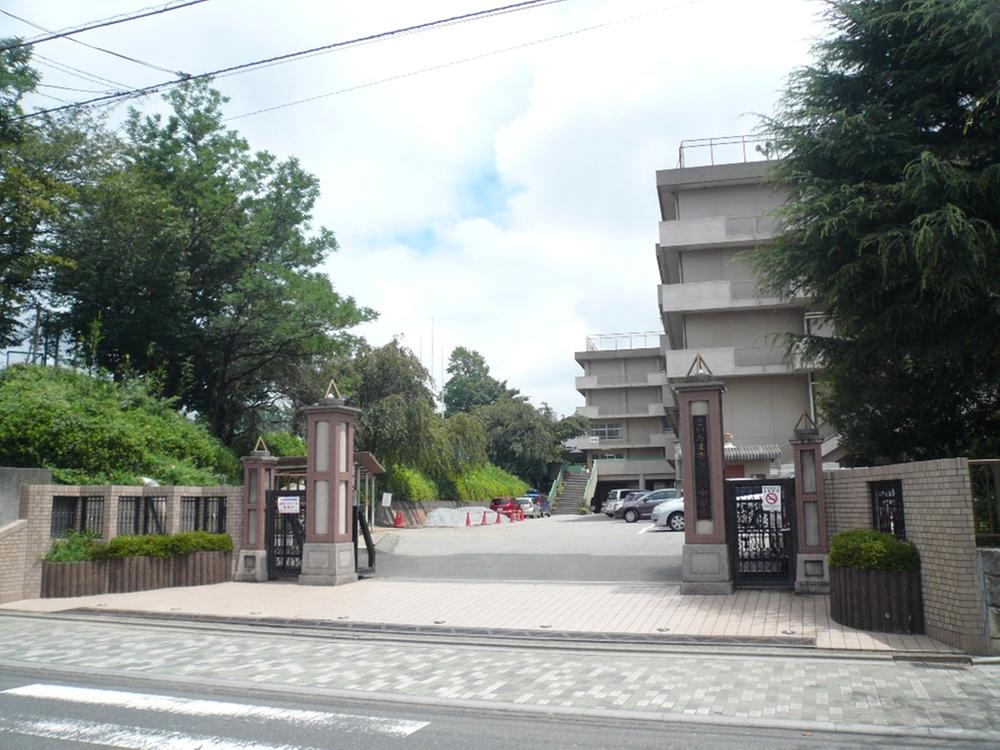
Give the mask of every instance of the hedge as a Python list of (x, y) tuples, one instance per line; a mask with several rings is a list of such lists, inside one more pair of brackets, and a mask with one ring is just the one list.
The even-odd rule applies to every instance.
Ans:
[(520, 496), (528, 489), (528, 485), (517, 477), (491, 464), (466, 471), (452, 479), (457, 500), (472, 503), (486, 501), (493, 497), (508, 496)]
[(118, 535), (107, 543), (96, 542), (88, 532), (71, 532), (63, 539), (54, 540), (52, 547), (42, 559), (49, 562), (66, 562), (143, 556), (165, 559), (202, 551), (213, 551), (232, 552), (233, 542), (229, 534), (214, 534), (202, 531), (196, 531), (167, 535)]
[(891, 534), (871, 530), (859, 529), (839, 532), (830, 540), (829, 565), (836, 567), (853, 568), (858, 570), (915, 571), (920, 569), (920, 559), (918, 550), (912, 543), (897, 538)]

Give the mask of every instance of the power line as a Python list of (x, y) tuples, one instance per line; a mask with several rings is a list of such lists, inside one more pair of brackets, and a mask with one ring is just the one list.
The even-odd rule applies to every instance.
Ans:
[[(173, 71), (151, 63), (135, 58), (98, 46), (87, 43), (67, 36), (66, 40), (94, 50), (102, 52), (127, 61), (142, 65), (151, 69), (170, 74), (178, 74), (178, 71)], [(49, 30), (29, 20), (11, 13), (5, 10), (0, 9), (0, 13), (8, 16), (40, 30), (49, 32)]]
[(131, 90), (133, 86), (109, 79), (49, 58), (43, 56), (36, 53), (32, 58), (32, 62), (38, 62), (43, 65), (47, 66), (71, 76), (97, 84), (109, 84), (117, 87), (121, 90)]
[(605, 22), (518, 44), (474, 55), (364, 83), (236, 115), (224, 118), (227, 122), (294, 106), (399, 80), (507, 53), (582, 34), (587, 32), (637, 20), (668, 11), (702, 2), (705, 0), (688, 0), (683, 2), (644, 13)]
[(116, 100), (149, 94), (188, 82), (238, 72), (245, 72), (263, 66), (294, 59), (324, 51), (330, 51), (400, 36), (475, 19), (480, 19), (517, 11), (566, 2), (568, 0), (523, 0), (525, 1), (423, 23), (300, 51), (276, 56), (195, 75), (185, 75), (177, 79), (127, 91), (93, 98), (63, 106), (40, 110), (10, 119), (19, 121), (69, 109), (102, 105)]
[[(188, 0), (187, 2), (163, 7), (116, 19), (105, 20), (100, 22), (92, 22), (85, 25), (60, 32), (55, 32), (31, 41), (22, 41), (0, 48), (0, 52), (18, 48), (24, 46), (30, 46), (90, 30), (105, 27), (164, 13), (202, 3), (208, 0)], [(12, 14), (2, 11), (9, 16), (18, 18)]]

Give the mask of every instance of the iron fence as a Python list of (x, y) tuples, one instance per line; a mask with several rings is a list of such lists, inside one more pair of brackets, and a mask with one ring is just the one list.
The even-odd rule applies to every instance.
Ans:
[(978, 546), (1000, 546), (1000, 459), (969, 460), (970, 481), (973, 503), (974, 528)]

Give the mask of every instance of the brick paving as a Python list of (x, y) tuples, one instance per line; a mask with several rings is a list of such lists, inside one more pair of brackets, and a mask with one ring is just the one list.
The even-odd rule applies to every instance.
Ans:
[(953, 652), (951, 648), (929, 637), (870, 633), (840, 626), (829, 618), (828, 597), (821, 595), (800, 595), (780, 590), (744, 590), (730, 596), (682, 596), (675, 584), (605, 584), (403, 581), (372, 579), (341, 587), (315, 587), (284, 583), (234, 583), (62, 599), (43, 599), (8, 603), (0, 609), (51, 612), (80, 608), (240, 618), (284, 618), (478, 629), (497, 628), (535, 632), (644, 634), (687, 641), (702, 638), (706, 641), (766, 639), (776, 644), (801, 645), (804, 638), (817, 649), (873, 651)]
[(900, 662), (885, 658), (826, 658), (713, 653), (706, 649), (679, 652), (499, 646), (334, 638), (257, 628), (181, 626), (139, 622), (98, 622), (64, 616), (26, 615), (0, 612), (0, 667), (31, 666), (87, 673), (170, 679), (226, 686), (312, 692), (539, 712), (567, 712), (718, 724), (854, 731), (891, 735), (952, 737), (1000, 744), (1000, 666)]

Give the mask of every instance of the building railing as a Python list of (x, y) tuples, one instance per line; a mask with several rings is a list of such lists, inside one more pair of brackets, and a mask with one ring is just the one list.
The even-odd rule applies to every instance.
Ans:
[(971, 459), (968, 461), (973, 505), (974, 530), (978, 546), (1000, 546), (1000, 459)]
[(658, 348), (660, 344), (660, 333), (655, 331), (633, 332), (602, 334), (594, 334), (586, 337), (586, 351), (609, 351), (626, 350), (642, 348)]
[(771, 135), (737, 135), (729, 136), (682, 140), (678, 150), (678, 168), (722, 164), (743, 163), (768, 160), (779, 158)]

